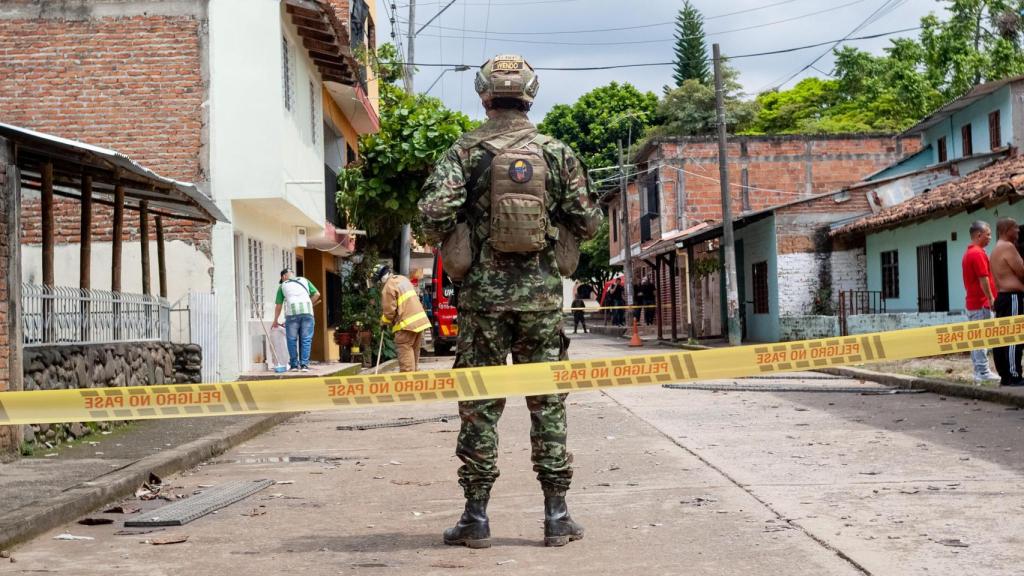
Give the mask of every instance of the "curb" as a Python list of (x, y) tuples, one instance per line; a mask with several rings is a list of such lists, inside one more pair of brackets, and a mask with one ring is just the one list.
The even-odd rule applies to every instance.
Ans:
[[(942, 380), (905, 375), (879, 372), (861, 368), (842, 367), (838, 368), (824, 368), (811, 371), (874, 382), (897, 388), (925, 390), (940, 395), (986, 401), (1024, 409), (1024, 394), (1018, 394), (1002, 389), (966, 385)], [(706, 346), (677, 343), (677, 344), (659, 341), (658, 345), (696, 351), (712, 349)]]
[[(123, 468), (72, 487), (51, 498), (37, 501), (0, 516), (0, 550), (22, 543), (129, 495), (150, 478), (150, 472), (163, 477), (191, 468), (267, 431), (301, 413), (295, 412), (253, 416), (244, 421), (229, 426), (218, 432), (174, 448), (141, 459)], [(353, 374), (359, 373), (359, 367), (351, 367), (343, 372)]]
[(220, 432), (169, 450), (143, 458), (124, 468), (75, 486), (54, 497), (35, 502), (0, 517), (0, 549), (5, 549), (14, 544), (22, 543), (94, 510), (118, 500), (131, 493), (149, 479), (150, 473), (166, 476), (194, 466), (260, 434), (293, 417), (298, 413), (278, 413), (230, 426)]

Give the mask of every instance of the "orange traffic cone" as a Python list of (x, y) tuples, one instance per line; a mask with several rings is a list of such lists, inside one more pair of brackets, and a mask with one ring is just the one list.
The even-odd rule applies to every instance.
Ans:
[(638, 322), (634, 318), (632, 335), (629, 347), (642, 347), (643, 343), (639, 336), (638, 329)]

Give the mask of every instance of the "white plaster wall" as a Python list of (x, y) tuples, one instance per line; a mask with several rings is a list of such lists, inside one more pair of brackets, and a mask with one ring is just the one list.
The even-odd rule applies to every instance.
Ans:
[[(210, 291), (212, 284), (212, 262), (208, 257), (193, 246), (182, 241), (165, 242), (167, 275), (168, 299), (172, 304), (191, 291)], [(54, 247), (55, 286), (79, 287), (80, 244), (62, 244)], [(112, 242), (93, 242), (91, 250), (92, 267), (90, 276), (91, 288), (99, 290), (110, 290), (112, 278)], [(122, 292), (142, 294), (141, 255), (141, 245), (137, 242), (126, 241), (122, 248)], [(22, 245), (22, 277), (24, 283), (42, 284), (42, 246)], [(151, 293), (159, 296), (159, 274), (157, 262), (157, 243), (153, 240), (149, 245), (151, 263), (150, 278)]]
[(836, 251), (831, 254), (831, 273), (833, 298), (837, 299), (840, 291), (857, 290), (863, 291), (867, 289), (866, 263), (866, 253), (864, 249), (853, 249), (855, 250)]
[(777, 266), (779, 293), (779, 316), (802, 315), (810, 314), (816, 292), (819, 286), (818, 275), (818, 263), (816, 255), (812, 253), (778, 254)]

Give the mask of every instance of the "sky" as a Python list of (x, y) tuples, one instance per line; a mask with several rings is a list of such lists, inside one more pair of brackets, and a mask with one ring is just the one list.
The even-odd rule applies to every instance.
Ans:
[[(415, 62), (446, 67), (421, 66), (416, 72), (414, 89), (442, 98), (446, 105), (479, 120), (484, 115), (472, 85), (475, 71), (487, 58), (500, 53), (520, 53), (535, 67), (582, 67), (672, 62), (674, 20), (683, 0), (457, 0), (415, 38)], [(740, 56), (838, 40), (847, 36), (865, 36), (919, 26), (920, 18), (930, 12), (945, 14), (940, 0), (690, 0), (704, 16), (709, 50), (716, 41), (726, 56)], [(554, 104), (571, 104), (588, 91), (614, 81), (631, 83), (639, 89), (661, 95), (663, 87), (672, 82), (672, 66), (652, 66), (592, 71), (539, 71), (541, 88), (530, 116), (538, 123)], [(822, 55), (818, 62), (783, 85), (786, 89), (807, 76), (824, 76), (832, 70), (833, 59), (829, 45), (781, 54), (731, 59), (731, 64), (741, 72), (740, 81), (749, 96), (777, 86)], [(393, 41), (390, 17), (395, 13), (403, 51), (407, 46), (409, 0), (378, 0), (378, 44)], [(417, 30), (451, 0), (416, 0)], [(876, 39), (851, 41), (847, 44), (880, 54), (891, 38), (918, 35), (916, 30)], [(470, 71), (458, 72), (449, 68), (463, 63), (472, 67)], [(854, 33), (854, 29), (874, 14), (875, 18)]]

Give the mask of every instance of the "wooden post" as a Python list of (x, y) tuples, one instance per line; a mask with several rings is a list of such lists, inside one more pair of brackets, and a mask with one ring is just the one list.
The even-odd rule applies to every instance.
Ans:
[(167, 298), (167, 282), (166, 265), (164, 235), (164, 231), (162, 221), (162, 217), (158, 215), (155, 219), (157, 246), (158, 274), (159, 278), (159, 293), (161, 298)]
[(678, 260), (676, 252), (672, 252), (667, 258), (667, 262), (669, 266), (669, 279), (671, 302), (672, 321), (671, 326), (672, 342), (678, 341), (678, 294), (677, 289), (678, 267)]
[(695, 257), (693, 245), (687, 245), (687, 263), (686, 274), (682, 278), (685, 284), (685, 288), (687, 297), (688, 321), (689, 339), (697, 340), (696, 326), (697, 322), (697, 316), (695, 308), (696, 297), (694, 288), (695, 280), (693, 276)]
[(83, 174), (82, 178), (81, 201), (80, 253), (80, 288), (88, 290), (91, 286), (91, 238), (92, 216), (92, 175)]
[(115, 187), (114, 220), (112, 234), (112, 267), (111, 290), (114, 294), (113, 319), (113, 339), (116, 341), (121, 339), (121, 308), (119, 297), (121, 290), (121, 275), (124, 217), (125, 190), (122, 184), (118, 183)]
[(140, 227), (140, 238), (142, 277), (142, 291), (144, 295), (151, 295), (149, 237), (149, 227), (148, 204), (146, 201), (141, 201), (139, 209)]
[(51, 161), (42, 166), (41, 173), (42, 186), (41, 193), (41, 222), (42, 244), (42, 280), (44, 289), (43, 310), (44, 342), (54, 342), (56, 338), (56, 332), (53, 296), (54, 292), (54, 216), (53, 166)]
[[(663, 288), (662, 283), (661, 265), (662, 261), (662, 255), (656, 255), (654, 263), (654, 271), (656, 291), (655, 290), (656, 306), (655, 312), (657, 319), (657, 328), (658, 340), (664, 340), (663, 321), (663, 306), (661, 297)], [(646, 308), (644, 313), (647, 313)]]
[(80, 255), (80, 279), (79, 286), (83, 293), (83, 299), (81, 305), (81, 339), (84, 343), (90, 340), (90, 302), (84, 296), (84, 291), (91, 289), (91, 255), (92, 223), (92, 175), (82, 174), (81, 200)]
[(125, 193), (123, 185), (119, 184), (115, 185), (114, 219), (112, 233), (112, 267), (111, 290), (114, 292), (121, 292), (121, 273), (124, 219), (124, 213)]
[[(7, 305), (6, 327), (8, 338), (8, 371), (7, 391), (23, 391), (22, 349), (24, 337), (22, 324), (21, 275), (21, 222), (20, 218), (21, 200), (20, 174), (13, 157), (13, 144), (0, 136), (0, 219), (5, 219), (6, 229), (6, 236), (0, 243), (7, 246), (7, 256), (6, 269), (0, 268), (0, 284), (6, 289)], [(10, 448), (15, 451), (23, 439), (21, 426), (13, 426), (8, 428), (11, 443)]]

